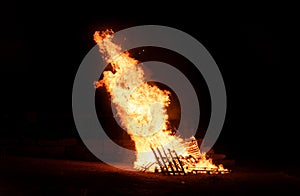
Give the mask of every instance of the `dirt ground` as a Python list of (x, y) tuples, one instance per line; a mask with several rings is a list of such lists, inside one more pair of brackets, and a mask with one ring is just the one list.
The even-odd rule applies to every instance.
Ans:
[(165, 176), (153, 173), (144, 173), (132, 171), (124, 171), (99, 162), (88, 162), (65, 160), (44, 159), (38, 158), (12, 157), (7, 157), (4, 159), (0, 159), (0, 196), (13, 195), (77, 195), (81, 196), (90, 195), (186, 195), (190, 194), (195, 195), (252, 195), (271, 194), (300, 195), (300, 174), (289, 169), (278, 170), (280, 169), (258, 168), (251, 164), (233, 168), (232, 173), (224, 175), (211, 175)]

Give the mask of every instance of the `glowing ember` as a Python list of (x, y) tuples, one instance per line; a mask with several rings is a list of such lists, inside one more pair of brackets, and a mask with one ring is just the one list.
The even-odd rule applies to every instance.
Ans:
[(133, 166), (138, 169), (145, 167), (149, 171), (155, 172), (159, 166), (156, 158), (153, 149), (158, 149), (162, 147), (165, 149), (171, 149), (176, 152), (183, 167), (186, 172), (193, 172), (198, 171), (202, 172), (209, 171), (215, 171), (220, 173), (229, 171), (221, 165), (217, 166), (213, 164), (211, 159), (207, 159), (205, 154), (201, 153), (194, 137), (185, 140), (173, 134), (168, 128), (169, 123), (166, 109), (170, 103), (170, 92), (165, 90), (160, 90), (157, 86), (148, 84), (145, 80), (144, 71), (140, 65), (138, 65), (138, 61), (131, 57), (129, 52), (121, 53), (121, 47), (112, 42), (112, 30), (107, 30), (103, 32), (95, 32), (94, 39), (99, 46), (99, 50), (103, 55), (104, 60), (112, 65), (112, 71), (107, 71), (103, 72), (103, 79), (94, 83), (96, 88), (104, 86), (111, 96), (111, 100), (116, 108), (117, 115), (120, 119), (121, 124), (129, 134), (135, 143), (136, 151), (136, 160)]

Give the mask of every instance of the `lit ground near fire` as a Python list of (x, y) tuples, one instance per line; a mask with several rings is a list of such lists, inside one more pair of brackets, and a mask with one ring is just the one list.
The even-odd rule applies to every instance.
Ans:
[(57, 160), (34, 158), (7, 157), (7, 158), (0, 160), (0, 195), (172, 195), (185, 195), (189, 194), (204, 195), (217, 195), (221, 194), (242, 195), (255, 195), (263, 193), (269, 194), (274, 193), (291, 194), (300, 193), (300, 175), (289, 170), (276, 170), (264, 168), (258, 168), (254, 169), (250, 166), (236, 167), (234, 172), (226, 175), (201, 175), (179, 176), (162, 176), (161, 174), (124, 171), (117, 169), (102, 163), (61, 160)]

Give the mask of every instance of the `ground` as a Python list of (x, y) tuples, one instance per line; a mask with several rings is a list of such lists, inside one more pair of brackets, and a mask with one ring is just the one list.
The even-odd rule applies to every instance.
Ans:
[(227, 194), (236, 195), (280, 194), (289, 195), (300, 195), (300, 174), (289, 169), (284, 170), (272, 169), (263, 167), (259, 168), (251, 164), (235, 167), (232, 173), (224, 175), (200, 175), (178, 176), (164, 176), (160, 174), (150, 173), (144, 173), (132, 171), (124, 171), (99, 162), (85, 162), (81, 161), (46, 159), (22, 157), (8, 157), (0, 159), (0, 196), (13, 195), (77, 195), (81, 196), (90, 195), (187, 195), (190, 193), (194, 195), (223, 195)]

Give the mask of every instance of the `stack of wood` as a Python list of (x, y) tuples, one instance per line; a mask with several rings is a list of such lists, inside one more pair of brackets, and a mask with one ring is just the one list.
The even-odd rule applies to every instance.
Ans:
[(187, 150), (191, 156), (197, 159), (200, 159), (201, 158), (201, 154), (199, 148), (197, 140), (193, 137), (189, 139), (190, 140), (186, 142), (187, 144)]
[(170, 150), (170, 149), (165, 150), (163, 146), (159, 147), (161, 148), (155, 148), (155, 149), (151, 147), (151, 151), (152, 150), (157, 162), (160, 167), (161, 173), (165, 175), (186, 175), (185, 171), (177, 154), (174, 150)]

